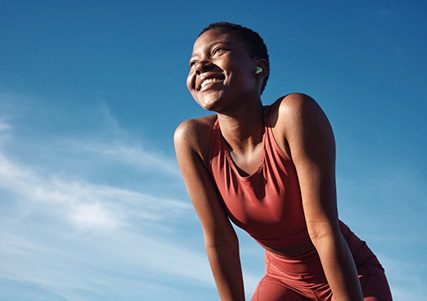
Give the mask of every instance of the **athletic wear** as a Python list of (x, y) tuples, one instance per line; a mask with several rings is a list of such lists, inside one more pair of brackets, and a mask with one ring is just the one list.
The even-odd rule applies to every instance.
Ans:
[[(243, 229), (265, 248), (266, 274), (259, 284), (253, 296), (252, 301), (307, 300), (333, 300), (331, 291), (322, 270), (319, 258), (308, 234), (302, 205), (301, 194), (295, 166), (289, 157), (284, 154), (275, 141), (269, 120), (270, 106), (264, 106), (264, 130), (260, 165), (255, 172), (247, 176), (242, 176), (231, 157), (227, 143), (221, 134), (218, 120), (214, 122), (208, 156), (208, 166), (224, 203), (227, 214), (234, 223)], [(341, 231), (349, 246), (357, 267), (361, 283), (365, 296), (371, 296), (370, 301), (389, 301), (391, 297), (383, 269), (375, 256), (367, 246), (365, 242), (361, 241), (345, 224), (340, 221)]]

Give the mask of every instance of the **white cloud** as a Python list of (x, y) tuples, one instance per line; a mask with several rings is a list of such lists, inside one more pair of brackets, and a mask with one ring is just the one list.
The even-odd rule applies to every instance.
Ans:
[(176, 218), (188, 212), (190, 205), (174, 199), (166, 199), (131, 190), (108, 186), (95, 184), (83, 181), (78, 182), (64, 179), (59, 177), (41, 175), (10, 160), (0, 153), (0, 187), (23, 198), (26, 201), (37, 202), (41, 205), (49, 206), (49, 210), (55, 209), (76, 227), (80, 228), (113, 229), (128, 220), (137, 219), (152, 221)]
[(165, 157), (153, 151), (149, 151), (141, 147), (138, 148), (118, 142), (109, 145), (95, 144), (86, 144), (82, 143), (78, 144), (79, 150), (84, 149), (88, 151), (96, 153), (96, 154), (106, 156), (120, 163), (124, 163), (139, 169), (156, 173), (160, 173), (177, 177), (180, 175), (175, 159)]
[[(177, 200), (164, 198), (132, 190), (91, 183), (83, 180), (77, 181), (59, 177), (52, 174), (41, 174), (34, 168), (15, 161), (0, 153), (0, 193), (6, 193), (14, 198), (8, 201), (19, 203), (28, 212), (16, 222), (13, 216), (8, 216), (0, 225), (3, 233), (0, 237), (0, 255), (5, 262), (0, 269), (0, 277), (11, 279), (11, 281), (30, 283), (44, 291), (59, 295), (64, 299), (79, 300), (79, 291), (92, 292), (91, 294), (102, 296), (109, 291), (102, 288), (108, 283), (114, 284), (115, 289), (125, 287), (137, 290), (141, 285), (137, 279), (149, 275), (151, 283), (162, 283), (163, 279), (188, 279), (192, 285), (200, 285), (214, 290), (214, 283), (205, 253), (202, 249), (194, 250), (180, 244), (179, 238), (172, 240), (162, 236), (160, 232), (146, 232), (140, 225), (149, 224), (153, 230), (158, 223), (159, 226), (188, 217), (190, 205)], [(246, 290), (249, 296), (260, 278), (250, 273), (245, 273)]]
[[(0, 269), (0, 283), (12, 283), (16, 285), (29, 286), (41, 295), (47, 294), (59, 296), (65, 300), (87, 300), (86, 295), (91, 295), (104, 300), (107, 295), (120, 295), (119, 291), (138, 292), (141, 288), (156, 287), (169, 287), (163, 280), (187, 279), (204, 287), (212, 288), (213, 283), (206, 257), (203, 252), (186, 247), (178, 238), (165, 237), (161, 229), (165, 227), (173, 228), (193, 214), (190, 204), (175, 198), (161, 196), (162, 191), (157, 195), (117, 185), (98, 184), (83, 173), (77, 176), (63, 170), (64, 166), (50, 164), (48, 154), (45, 161), (34, 160), (32, 156), (16, 157), (4, 142), (0, 149), (0, 206), (5, 214), (0, 222), (0, 255), (2, 262)], [(102, 164), (105, 157), (114, 158), (113, 168), (126, 164), (131, 164), (148, 172), (156, 169), (158, 178), (168, 182), (171, 175), (178, 176), (172, 160), (155, 152), (139, 150), (120, 141), (112, 148), (93, 139), (92, 149), (83, 149), (82, 142), (72, 137), (64, 137), (60, 142), (39, 136), (30, 142), (23, 137), (11, 137), (7, 142), (21, 141), (15, 146), (34, 150), (42, 144), (45, 152), (58, 155), (58, 145), (65, 141), (74, 149), (81, 149), (69, 159), (72, 166), (74, 159), (80, 159), (92, 154), (90, 158)], [(12, 125), (3, 123), (2, 130), (12, 129)], [(131, 293), (140, 300), (142, 293)], [(31, 147), (35, 140), (39, 144)], [(187, 268), (190, 261), (192, 269)]]
[(95, 228), (112, 229), (117, 228), (118, 224), (118, 219), (113, 216), (111, 211), (104, 206), (100, 203), (92, 203), (90, 204), (78, 204), (72, 207), (69, 216), (70, 220), (79, 228)]

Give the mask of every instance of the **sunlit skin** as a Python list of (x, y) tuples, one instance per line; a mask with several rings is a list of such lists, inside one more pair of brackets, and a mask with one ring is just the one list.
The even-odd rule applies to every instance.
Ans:
[[(221, 204), (220, 198), (208, 170), (206, 162), (213, 122), (218, 119), (221, 132), (229, 147), (233, 159), (243, 174), (250, 174), (259, 166), (264, 128), (263, 119), (263, 109), (260, 97), (263, 80), (268, 73), (268, 63), (263, 59), (250, 56), (244, 44), (233, 36), (212, 28), (203, 34), (196, 40), (189, 63), (189, 73), (187, 79), (187, 87), (196, 102), (205, 109), (216, 113), (214, 115), (186, 120), (178, 126), (174, 138), (177, 159), (191, 200), (202, 225), (206, 250), (221, 300), (245, 300), (237, 237)], [(310, 238), (318, 253), (326, 276), (336, 301), (363, 300), (355, 266), (348, 247), (339, 230), (336, 203), (335, 172), (335, 147), (333, 134), (328, 120), (316, 102), (306, 95), (296, 93), (280, 98), (271, 105), (270, 121), (273, 133), (281, 150), (291, 158), (296, 168), (300, 185), (305, 217)], [(255, 74), (256, 66), (262, 66), (263, 72)], [(206, 78), (215, 80), (202, 85)]]
[[(220, 126), (232, 152), (232, 156), (243, 169), (249, 172), (257, 167), (252, 167), (249, 157), (252, 153), (256, 157), (260, 149), (260, 143), (262, 139), (263, 129), (262, 108), (260, 98), (262, 82), (268, 70), (267, 62), (263, 59), (250, 57), (245, 45), (232, 36), (216, 30), (208, 30), (196, 40), (189, 63), (189, 73), (187, 79), (187, 86), (191, 94), (198, 104), (204, 109), (217, 112)], [(212, 77), (217, 78), (217, 82), (210, 83), (202, 88), (200, 86), (203, 79)], [(256, 66), (263, 66), (264, 73), (255, 74)]]
[[(187, 86), (190, 92), (199, 105), (207, 110), (225, 110), (232, 105), (231, 101), (237, 97), (254, 97), (258, 89), (256, 84), (259, 78), (253, 76), (253, 72), (256, 68), (256, 60), (250, 57), (243, 43), (235, 39), (228, 34), (224, 34), (216, 30), (210, 30), (199, 37), (195, 43), (189, 65), (189, 72), (187, 80)], [(214, 77), (220, 79), (220, 81), (209, 84), (203, 88), (200, 87), (201, 81), (207, 77)], [(256, 97), (256, 101), (260, 100)]]

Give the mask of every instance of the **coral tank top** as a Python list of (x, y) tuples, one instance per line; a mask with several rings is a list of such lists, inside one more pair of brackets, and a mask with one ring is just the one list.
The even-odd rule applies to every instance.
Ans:
[(269, 120), (270, 106), (264, 106), (264, 132), (262, 141), (263, 147), (259, 167), (254, 173), (247, 176), (241, 175), (230, 154), (229, 147), (222, 135), (219, 125), (218, 119), (214, 122), (208, 156), (209, 162), (208, 166), (224, 203), (227, 214), (236, 225), (243, 229), (264, 247), (268, 249), (280, 252), (306, 245), (310, 242), (304, 215), (298, 178), (294, 164), (291, 160), (279, 147), (274, 138)]

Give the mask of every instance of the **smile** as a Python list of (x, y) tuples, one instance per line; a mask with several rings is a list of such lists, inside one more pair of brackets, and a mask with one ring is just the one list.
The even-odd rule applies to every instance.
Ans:
[(207, 89), (213, 84), (222, 82), (225, 80), (225, 76), (223, 74), (210, 72), (209, 73), (205, 73), (196, 79), (195, 87), (196, 91), (201, 91)]
[(206, 86), (211, 83), (218, 82), (222, 81), (222, 79), (216, 78), (209, 78), (204, 80), (203, 80), (200, 86), (200, 90), (201, 90)]

